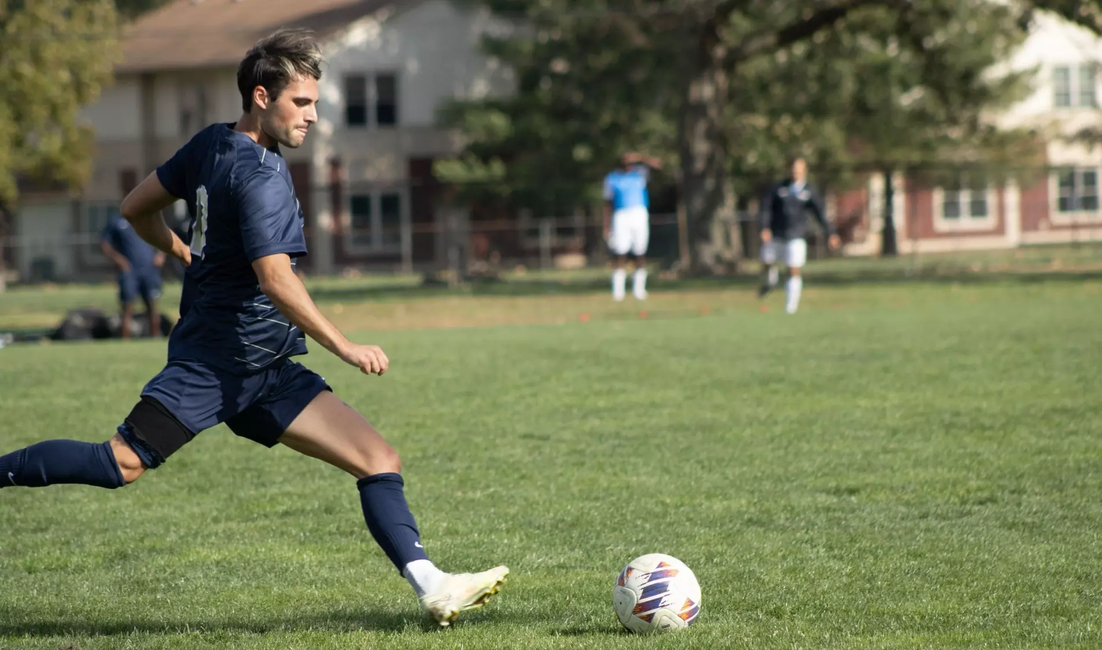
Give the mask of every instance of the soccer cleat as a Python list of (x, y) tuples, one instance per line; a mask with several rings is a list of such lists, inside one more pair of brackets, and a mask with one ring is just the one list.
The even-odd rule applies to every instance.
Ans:
[(772, 291), (774, 287), (767, 283), (763, 283), (760, 287), (758, 291), (758, 297), (763, 298), (767, 295)]
[(490, 570), (473, 574), (449, 574), (445, 576), (437, 590), (420, 598), (422, 606), (441, 627), (447, 627), (457, 620), (460, 612), (480, 607), (499, 591), (510, 571), (503, 565)]
[(647, 292), (644, 291), (640, 292), (633, 292), (633, 296), (636, 300), (641, 301), (646, 300), (648, 296)]

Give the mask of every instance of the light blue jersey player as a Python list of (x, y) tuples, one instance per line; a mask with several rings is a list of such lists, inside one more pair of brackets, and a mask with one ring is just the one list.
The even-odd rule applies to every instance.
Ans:
[(645, 256), (649, 242), (649, 201), (648, 184), (651, 168), (660, 169), (661, 161), (633, 152), (622, 155), (620, 166), (605, 177), (603, 187), (603, 196), (605, 200), (604, 223), (604, 232), (610, 251), (614, 257), (614, 269), (612, 281), (612, 292), (614, 300), (621, 301), (625, 298), (626, 276), (625, 262), (629, 256), (633, 259), (635, 267), (633, 278), (633, 295), (637, 300), (646, 299), (646, 279)]
[[(429, 560), (406, 501), (398, 454), (360, 414), (334, 396), (323, 378), (291, 359), (306, 353), (306, 336), (365, 374), (383, 375), (390, 361), (377, 346), (353, 344), (321, 314), (292, 268), (294, 259), (307, 253), (302, 215), (280, 147), (298, 148), (316, 120), (321, 50), (306, 32), (280, 31), (256, 43), (239, 66), (238, 79), (244, 113), (235, 124), (215, 124), (202, 131), (136, 188), (123, 202), (121, 213), (143, 240), (187, 265), (178, 324), (170, 336), (167, 366), (145, 386), (139, 401), (109, 441), (99, 444), (53, 439), (0, 457), (0, 487), (79, 484), (118, 489), (157, 467), (201, 432), (223, 422), (236, 434), (270, 448), (278, 443), (344, 470), (355, 477), (367, 528), (440, 626), (450, 625), (462, 610), (480, 606), (498, 590), (509, 570), (503, 566), (476, 574), (445, 574)], [(169, 229), (159, 214), (178, 199), (185, 200), (193, 221), (188, 244)]]

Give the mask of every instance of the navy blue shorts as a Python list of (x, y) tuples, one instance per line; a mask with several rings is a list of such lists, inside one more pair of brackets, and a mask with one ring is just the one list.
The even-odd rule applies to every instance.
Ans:
[[(322, 377), (294, 361), (285, 360), (252, 375), (240, 375), (229, 373), (199, 362), (173, 360), (145, 386), (141, 394), (155, 399), (193, 435), (224, 422), (237, 435), (270, 447), (274, 446), (293, 421), (315, 397), (330, 388)], [(148, 468), (155, 468), (159, 463), (156, 457), (132, 436), (126, 439)], [(126, 437), (125, 427), (120, 427), (120, 432)]]
[(128, 304), (133, 302), (139, 294), (144, 301), (148, 302), (157, 299), (161, 296), (161, 285), (160, 268), (123, 271), (118, 273), (119, 297), (121, 303)]

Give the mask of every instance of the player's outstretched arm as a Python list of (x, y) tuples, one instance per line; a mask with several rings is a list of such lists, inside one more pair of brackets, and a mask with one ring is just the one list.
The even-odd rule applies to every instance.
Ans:
[(190, 248), (168, 227), (160, 213), (178, 199), (164, 188), (156, 173), (152, 173), (127, 195), (120, 207), (120, 212), (132, 225), (140, 237), (155, 248), (182, 261), (188, 266), (191, 262)]
[(654, 169), (658, 170), (662, 169), (661, 159), (638, 152), (631, 151), (625, 154), (623, 157), (624, 162), (631, 164), (644, 164)]
[(288, 254), (275, 254), (255, 259), (252, 264), (262, 291), (291, 323), (342, 360), (358, 368), (365, 374), (384, 374), (390, 361), (378, 346), (353, 344), (320, 312), (301, 281), (294, 272)]

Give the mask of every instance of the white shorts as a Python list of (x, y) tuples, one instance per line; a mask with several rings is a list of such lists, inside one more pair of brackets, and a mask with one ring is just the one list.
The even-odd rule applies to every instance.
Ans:
[(805, 265), (807, 256), (807, 245), (805, 239), (795, 239), (789, 240), (773, 238), (770, 242), (763, 244), (761, 251), (761, 261), (766, 264), (776, 264), (780, 258), (787, 267), (801, 268)]
[(639, 257), (644, 256), (647, 250), (649, 241), (649, 212), (646, 207), (638, 206), (619, 210), (612, 214), (611, 231), (608, 244), (612, 254), (618, 256), (633, 255)]

